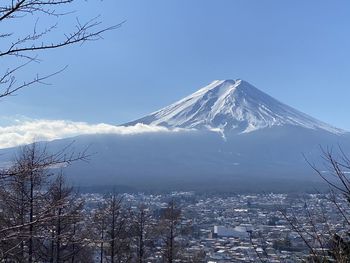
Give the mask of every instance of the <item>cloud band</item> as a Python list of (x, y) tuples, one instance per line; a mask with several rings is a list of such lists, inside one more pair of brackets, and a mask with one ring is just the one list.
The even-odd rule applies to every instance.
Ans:
[(183, 129), (169, 129), (165, 127), (157, 126), (152, 126), (141, 124), (140, 123), (133, 126), (117, 126), (103, 123), (95, 124), (89, 124), (85, 122), (76, 122), (64, 120), (28, 120), (24, 121), (20, 121), (16, 124), (3, 127), (0, 126), (0, 148), (7, 148), (31, 143), (35, 141), (48, 141), (85, 134), (108, 134), (131, 135), (143, 133), (170, 132), (176, 132), (183, 131)]

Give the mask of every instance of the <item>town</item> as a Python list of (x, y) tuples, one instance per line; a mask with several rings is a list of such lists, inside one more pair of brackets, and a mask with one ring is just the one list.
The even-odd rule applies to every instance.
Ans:
[[(210, 263), (233, 262), (293, 262), (300, 261), (310, 256), (310, 249), (308, 245), (322, 249), (325, 245), (326, 239), (331, 238), (332, 234), (344, 228), (344, 222), (339, 221), (341, 208), (346, 204), (345, 200), (336, 200), (329, 194), (276, 194), (272, 193), (264, 194), (255, 194), (205, 195), (192, 192), (175, 192), (167, 194), (122, 194), (124, 205), (132, 210), (137, 208), (140, 204), (146, 204), (155, 223), (162, 210), (166, 209), (169, 202), (173, 201), (181, 212), (181, 220), (179, 226), (183, 231), (175, 238), (182, 248), (182, 260), (176, 262), (206, 262)], [(87, 210), (92, 210), (105, 199), (102, 194), (83, 194), (82, 198), (86, 201)], [(152, 254), (147, 258), (147, 262), (161, 262), (161, 247), (155, 246)], [(323, 240), (316, 238), (321, 232)], [(184, 260), (187, 256), (189, 260)]]

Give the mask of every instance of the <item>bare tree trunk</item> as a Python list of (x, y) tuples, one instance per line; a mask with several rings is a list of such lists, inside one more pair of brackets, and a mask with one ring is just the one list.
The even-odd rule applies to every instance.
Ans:
[[(61, 216), (62, 210), (61, 206), (59, 206), (57, 214), (57, 222), (56, 233), (57, 237), (56, 244), (56, 262), (59, 263), (60, 261), (60, 245), (61, 227)], [(60, 179), (59, 183), (59, 187), (58, 192), (59, 190), (58, 196), (58, 200), (61, 201), (62, 197), (62, 180)]]
[(104, 217), (102, 217), (101, 228), (101, 240), (100, 255), (100, 263), (103, 263), (104, 247), (104, 228), (105, 226)]
[[(21, 208), (20, 215), (21, 219), (20, 224), (23, 226), (25, 223), (25, 199), (24, 194), (25, 196), (24, 182), (21, 181), (21, 190), (20, 188), (21, 194), (21, 205), (20, 203)], [(21, 258), (24, 259), (25, 255), (25, 243), (23, 239), (21, 241)]]
[(144, 204), (141, 204), (136, 212), (133, 216), (135, 218), (134, 223), (134, 234), (136, 239), (137, 251), (137, 262), (141, 263), (145, 262), (145, 257), (147, 252), (146, 245), (147, 239), (146, 235), (146, 231), (148, 232), (151, 230), (145, 228), (149, 227), (149, 220), (150, 219), (146, 211), (146, 208)]
[(140, 212), (140, 222), (139, 239), (139, 263), (143, 263), (144, 251), (144, 222), (145, 220), (144, 215), (144, 211), (143, 208)]
[(30, 222), (29, 229), (29, 238), (28, 251), (29, 255), (28, 262), (31, 263), (33, 262), (33, 224), (34, 206), (34, 175), (32, 171), (31, 170), (30, 179), (30, 207), (29, 224)]
[(55, 236), (55, 232), (53, 231), (52, 230), (51, 237), (51, 246), (50, 250), (51, 248), (50, 253), (50, 263), (53, 263), (54, 261), (55, 245), (55, 239), (54, 241)]
[(174, 247), (173, 243), (174, 239), (174, 235), (173, 230), (174, 232), (173, 226), (174, 228), (173, 222), (171, 222), (170, 234), (170, 238), (169, 253), (169, 260), (168, 258), (169, 263), (172, 263), (173, 261), (173, 255)]
[[(75, 253), (76, 255), (75, 247), (75, 243), (73, 240), (72, 251), (72, 257), (71, 262), (74, 263), (75, 261)], [(73, 228), (73, 237), (76, 233), (76, 224), (74, 221)]]
[(112, 200), (112, 216), (111, 233), (111, 263), (114, 263), (115, 251), (115, 232), (116, 208), (116, 199), (115, 195), (113, 195)]
[(177, 245), (174, 239), (179, 235), (177, 227), (180, 221), (181, 210), (175, 207), (175, 202), (171, 201), (168, 206), (165, 210), (162, 216), (161, 221), (161, 234), (164, 242), (163, 255), (164, 260), (169, 263), (173, 263), (177, 257)]

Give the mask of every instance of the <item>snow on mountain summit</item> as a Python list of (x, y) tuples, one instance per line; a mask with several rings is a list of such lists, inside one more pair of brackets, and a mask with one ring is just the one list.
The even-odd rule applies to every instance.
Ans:
[(343, 131), (313, 118), (280, 102), (259, 90), (244, 80), (215, 80), (207, 86), (184, 98), (168, 106), (142, 118), (125, 125), (132, 125), (138, 123), (171, 127), (203, 129), (218, 129), (226, 131), (231, 130), (239, 132), (249, 132), (264, 128), (275, 126), (290, 125), (299, 126), (310, 129), (319, 129), (334, 133), (342, 133)]

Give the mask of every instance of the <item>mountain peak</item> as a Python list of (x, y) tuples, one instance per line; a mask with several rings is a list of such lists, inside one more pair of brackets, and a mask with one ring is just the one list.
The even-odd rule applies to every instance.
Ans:
[[(205, 90), (209, 90), (215, 88), (226, 86), (236, 87), (240, 87), (244, 86), (245, 83), (249, 83), (245, 81), (240, 79), (228, 79), (224, 80), (215, 80), (213, 81), (208, 85), (197, 91)], [(241, 85), (242, 84), (244, 85)]]
[(176, 102), (145, 117), (129, 123), (125, 125), (132, 125), (138, 123), (171, 127), (191, 128), (200, 129), (220, 129), (225, 131), (248, 132), (256, 130), (275, 126), (290, 125), (299, 126), (310, 129), (319, 129), (334, 133), (342, 133), (342, 131), (329, 125), (317, 120), (282, 103), (256, 88), (246, 81), (239, 79), (234, 80), (228, 79), (226, 80), (216, 80), (183, 99)]

